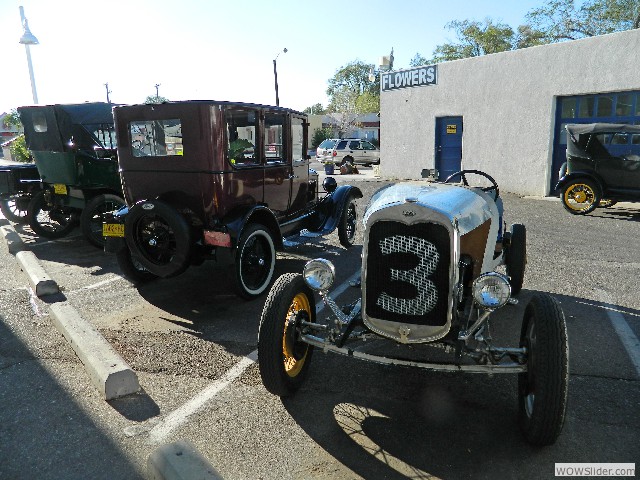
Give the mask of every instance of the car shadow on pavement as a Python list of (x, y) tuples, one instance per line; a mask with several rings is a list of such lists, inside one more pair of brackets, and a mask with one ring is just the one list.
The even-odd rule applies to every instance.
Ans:
[[(72, 479), (101, 478), (142, 478), (141, 474), (122, 451), (93, 419), (86, 415), (87, 405), (78, 405), (71, 392), (83, 386), (75, 386), (73, 379), (77, 368), (65, 362), (56, 362), (32, 353), (10, 325), (15, 324), (15, 319), (8, 322), (6, 316), (0, 316), (0, 420), (0, 436), (2, 443), (0, 450), (0, 478)], [(51, 372), (64, 379), (64, 386)], [(97, 399), (88, 401), (93, 404), (101, 402)]]
[[(282, 400), (284, 407), (301, 428), (323, 449), (357, 475), (367, 479), (422, 478), (530, 478), (553, 477), (554, 462), (619, 461), (636, 458), (638, 451), (634, 441), (640, 429), (634, 400), (640, 392), (639, 383), (626, 381), (624, 368), (634, 371), (627, 358), (617, 360), (616, 337), (586, 299), (553, 295), (561, 303), (567, 322), (570, 355), (570, 379), (567, 417), (563, 432), (553, 446), (540, 448), (529, 445), (518, 429), (517, 374), (499, 374), (494, 375), (432, 372), (416, 369), (379, 365), (315, 350), (305, 385), (294, 396)], [(494, 338), (502, 334), (497, 327), (510, 324), (505, 336), (517, 342), (524, 308), (535, 291), (522, 290), (519, 306), (502, 308), (492, 331)], [(640, 315), (639, 311), (622, 309), (626, 315)], [(609, 372), (607, 363), (614, 364)]]
[(620, 207), (615, 206), (610, 208), (604, 209), (597, 209), (593, 212), (588, 215), (589, 216), (607, 219), (622, 220), (640, 222), (640, 210)]

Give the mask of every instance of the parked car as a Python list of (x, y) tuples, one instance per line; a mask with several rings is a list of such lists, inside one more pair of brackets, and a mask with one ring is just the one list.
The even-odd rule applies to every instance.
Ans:
[(635, 125), (597, 123), (593, 124), (566, 124), (567, 140), (567, 162), (560, 168), (560, 178), (556, 186), (565, 209), (573, 214), (588, 214), (598, 207), (610, 207), (618, 201), (640, 201), (640, 126)]
[(26, 143), (33, 156), (42, 184), (42, 189), (34, 193), (27, 208), (27, 218), (30, 226), (37, 235), (54, 239), (66, 236), (79, 222), (83, 234), (90, 243), (99, 248), (103, 248), (102, 226), (106, 213), (117, 210), (124, 205), (116, 155), (116, 143), (112, 113), (112, 103), (93, 103), (19, 107), (18, 111), (25, 130)]
[(316, 158), (323, 163), (331, 162), (337, 165), (342, 165), (348, 163), (354, 165), (359, 164), (367, 166), (380, 163), (380, 151), (370, 142), (366, 140), (354, 139), (327, 139), (321, 143), (318, 148)]
[[(444, 183), (401, 183), (383, 188), (372, 197), (363, 218), (365, 228), (361, 272), (361, 300), (339, 307), (328, 294), (336, 275), (334, 264), (324, 258), (308, 261), (301, 274), (289, 273), (278, 278), (269, 292), (261, 317), (258, 338), (259, 373), (267, 390), (282, 397), (294, 394), (306, 378), (314, 348), (387, 365), (411, 366), (437, 371), (496, 374), (513, 373), (518, 374), (519, 423), (525, 438), (534, 445), (546, 445), (555, 442), (564, 424), (568, 384), (568, 347), (566, 321), (559, 305), (549, 294), (535, 293), (524, 310), (519, 343), (511, 348), (494, 345), (490, 332), (492, 313), (515, 300), (511, 296), (519, 292), (523, 284), (526, 259), (526, 228), (515, 223), (508, 232), (501, 234), (501, 204), (498, 185), (484, 172), (469, 170), (456, 173)], [(316, 316), (316, 293), (331, 310), (329, 319), (321, 323)], [(484, 187), (470, 187), (466, 177), (472, 174), (480, 175), (491, 183)], [(457, 177), (462, 177), (462, 184), (446, 184)], [(495, 271), (501, 265), (506, 265), (506, 275)]]
[[(241, 103), (205, 101), (185, 101), (150, 105), (119, 106), (114, 109), (121, 177), (127, 206), (104, 223), (103, 233), (107, 239), (105, 250), (116, 253), (119, 265), (124, 274), (133, 281), (143, 281), (158, 277), (171, 277), (182, 273), (190, 266), (210, 259), (228, 268), (238, 294), (247, 299), (257, 297), (267, 290), (272, 281), (277, 250), (286, 246), (283, 238), (327, 235), (337, 229), (341, 244), (346, 247), (353, 245), (356, 222), (355, 200), (363, 196), (358, 188), (346, 185), (338, 187), (334, 178), (324, 179), (321, 193), (317, 173), (310, 169), (306, 145), (308, 123), (306, 115), (289, 109)], [(165, 148), (168, 143), (175, 145), (173, 149)]]
[(16, 223), (26, 223), (28, 205), (34, 195), (40, 191), (40, 177), (36, 165), (32, 163), (26, 163), (24, 164), (4, 165), (0, 167), (0, 208), (6, 219)]

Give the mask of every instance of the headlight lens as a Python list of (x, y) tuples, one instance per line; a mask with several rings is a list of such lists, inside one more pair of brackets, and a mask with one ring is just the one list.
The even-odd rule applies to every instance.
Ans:
[(303, 277), (306, 284), (312, 289), (318, 291), (327, 291), (333, 283), (335, 279), (335, 267), (329, 260), (323, 259), (315, 259), (306, 263), (303, 270)]
[(472, 289), (474, 299), (476, 303), (485, 308), (496, 309), (501, 307), (506, 304), (510, 297), (511, 293), (511, 288), (508, 279), (504, 276), (496, 272), (491, 272), (482, 275), (473, 282)]

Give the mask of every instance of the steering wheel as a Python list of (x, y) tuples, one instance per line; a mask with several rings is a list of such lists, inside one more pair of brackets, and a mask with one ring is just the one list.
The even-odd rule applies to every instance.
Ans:
[(493, 177), (486, 173), (478, 170), (462, 170), (452, 174), (444, 180), (444, 183), (451, 183), (452, 179), (458, 178), (459, 176), (465, 186), (469, 186), (466, 176), (466, 174), (475, 174), (484, 177), (490, 181), (492, 185), (488, 187), (479, 187), (483, 192), (487, 192), (493, 190), (495, 193), (494, 200), (497, 200), (499, 196), (499, 188), (497, 183)]

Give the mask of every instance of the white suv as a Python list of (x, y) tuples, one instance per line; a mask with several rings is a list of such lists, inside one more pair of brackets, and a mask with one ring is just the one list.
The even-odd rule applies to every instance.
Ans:
[(353, 164), (361, 164), (367, 166), (380, 163), (380, 151), (369, 141), (357, 139), (326, 139), (321, 143), (317, 149), (316, 156), (317, 160), (324, 163), (332, 162), (338, 165), (349, 162)]

